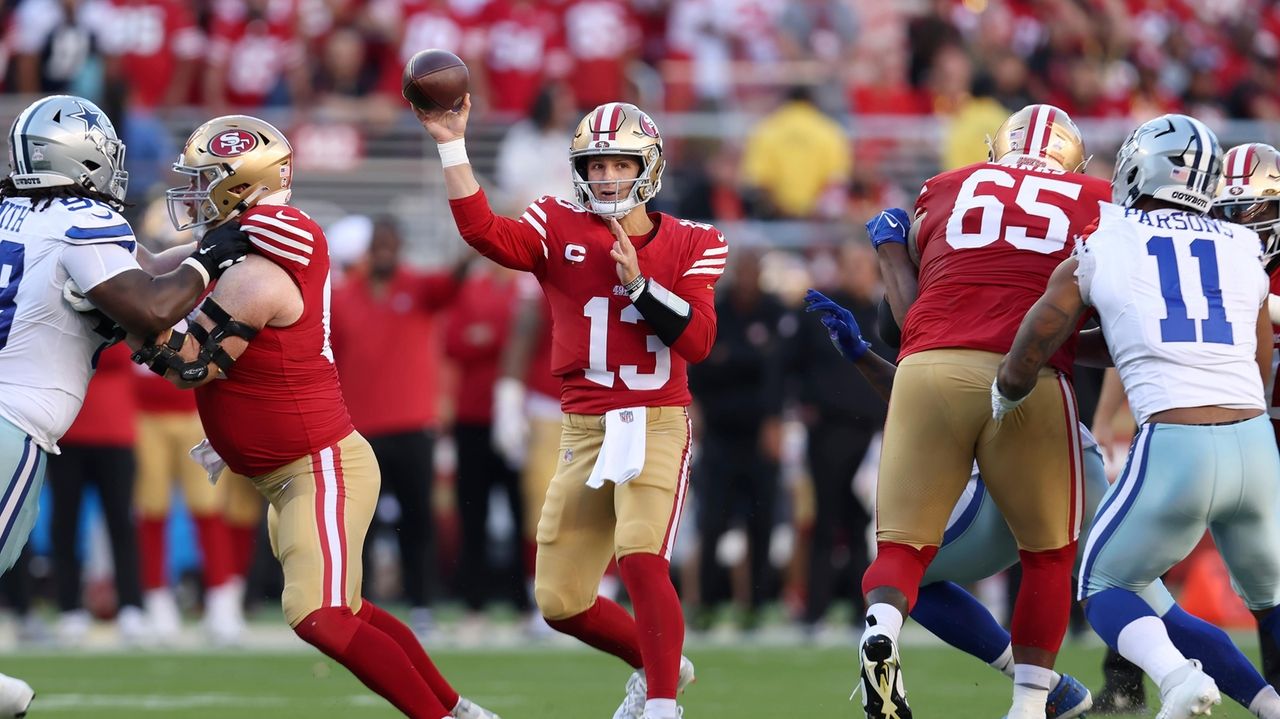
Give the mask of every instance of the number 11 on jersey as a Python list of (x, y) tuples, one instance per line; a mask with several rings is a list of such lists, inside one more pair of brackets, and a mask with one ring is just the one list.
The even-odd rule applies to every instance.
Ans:
[[(1183, 293), (1173, 239), (1167, 236), (1152, 236), (1147, 243), (1148, 254), (1156, 258), (1162, 294), (1166, 305), (1166, 317), (1160, 321), (1161, 339), (1165, 342), (1198, 342), (1196, 323), (1189, 316)], [(1220, 284), (1218, 262), (1214, 242), (1209, 239), (1200, 238), (1192, 241), (1189, 246), (1191, 255), (1198, 260), (1200, 285), (1208, 309), (1207, 318), (1200, 320), (1200, 341), (1222, 344), (1233, 344), (1233, 329), (1226, 317)]]

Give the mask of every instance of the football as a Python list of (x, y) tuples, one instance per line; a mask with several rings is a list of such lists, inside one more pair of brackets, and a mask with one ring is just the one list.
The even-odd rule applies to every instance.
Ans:
[(402, 78), (402, 96), (413, 106), (425, 112), (460, 109), (469, 86), (469, 71), (461, 59), (451, 52), (440, 49), (427, 49), (414, 54), (405, 65)]

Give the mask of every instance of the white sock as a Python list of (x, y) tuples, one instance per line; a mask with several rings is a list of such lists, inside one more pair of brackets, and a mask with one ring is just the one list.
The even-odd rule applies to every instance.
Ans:
[(896, 644), (904, 621), (903, 615), (897, 609), (888, 603), (877, 603), (870, 606), (867, 610), (866, 615), (867, 619), (866, 626), (863, 636), (863, 641), (874, 635), (881, 634), (889, 636)]
[(1254, 697), (1249, 706), (1249, 711), (1262, 719), (1280, 719), (1280, 695), (1272, 686), (1266, 686)]
[(1016, 664), (1014, 671), (1013, 703), (1007, 719), (1020, 719), (1038, 717), (1044, 717), (1048, 693), (1054, 682), (1054, 673), (1051, 669), (1029, 664)]
[(1008, 645), (998, 659), (989, 663), (989, 666), (1004, 674), (1011, 679), (1014, 677), (1014, 662), (1011, 645)]
[(675, 699), (647, 699), (645, 703), (644, 715), (644, 719), (678, 719), (678, 714), (677, 703)]
[(1187, 659), (1173, 645), (1161, 620), (1154, 616), (1144, 616), (1125, 626), (1118, 636), (1117, 647), (1122, 656), (1137, 665), (1159, 686), (1169, 674), (1187, 663)]

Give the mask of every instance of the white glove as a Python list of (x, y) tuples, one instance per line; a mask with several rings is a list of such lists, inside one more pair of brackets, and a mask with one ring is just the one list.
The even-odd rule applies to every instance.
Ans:
[(522, 382), (509, 376), (497, 380), (494, 389), (493, 419), (491, 441), (496, 451), (513, 467), (522, 467), (525, 457), (529, 431), (528, 419), (525, 410), (525, 388)]
[(1004, 396), (999, 389), (997, 380), (993, 380), (991, 388), (991, 393), (992, 415), (994, 420), (998, 422), (1007, 414), (1017, 408), (1025, 399), (1025, 397), (1015, 400), (1010, 399)]
[(65, 301), (77, 312), (89, 312), (97, 309), (85, 295), (83, 290), (79, 286), (74, 279), (69, 277), (66, 281), (63, 286), (62, 294)]

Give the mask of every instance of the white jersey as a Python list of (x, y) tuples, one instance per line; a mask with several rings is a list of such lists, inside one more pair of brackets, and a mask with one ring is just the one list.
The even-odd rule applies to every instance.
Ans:
[(57, 453), (56, 444), (79, 412), (99, 352), (106, 344), (104, 337), (93, 331), (97, 320), (74, 310), (63, 297), (64, 284), (72, 277), (86, 291), (124, 270), (139, 267), (134, 257), (137, 242), (129, 225), (113, 208), (93, 200), (74, 198), (53, 201), (47, 209), (35, 209), (27, 198), (11, 198), (0, 203), (0, 416), (24, 431), (46, 451)]
[(1261, 245), (1257, 234), (1245, 227), (1170, 208), (1147, 212), (1100, 202), (1099, 226), (1080, 247), (1078, 277), (1082, 298), (1097, 310), (1106, 340), (1139, 425), (1155, 413), (1174, 408), (1217, 406), (1240, 409), (1267, 408), (1256, 356), (1258, 311), (1267, 298), (1269, 282), (1261, 263)]

